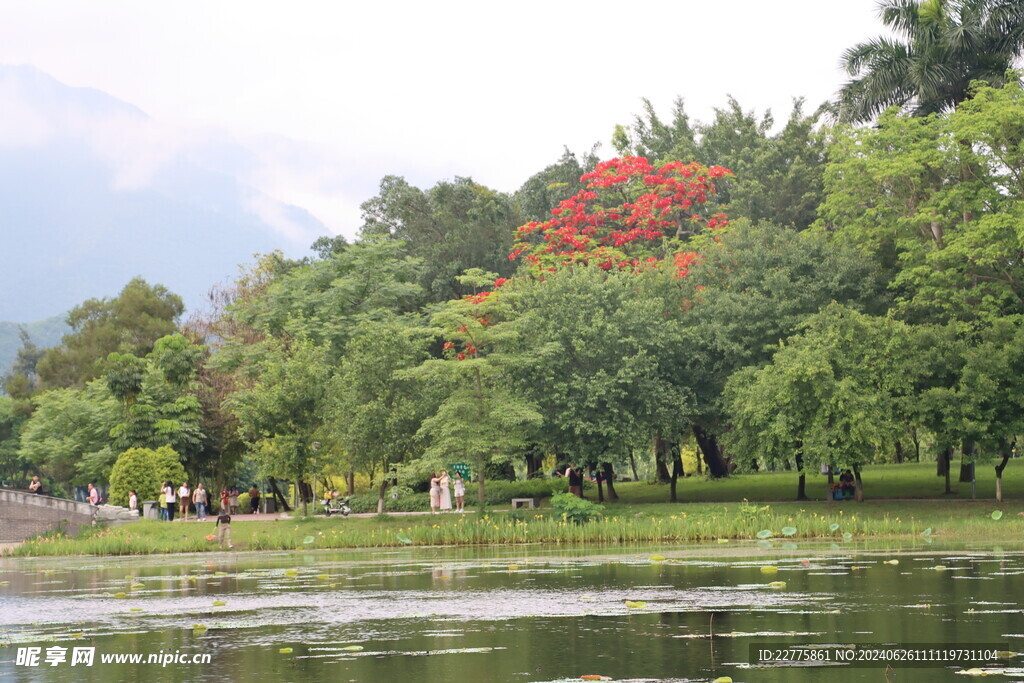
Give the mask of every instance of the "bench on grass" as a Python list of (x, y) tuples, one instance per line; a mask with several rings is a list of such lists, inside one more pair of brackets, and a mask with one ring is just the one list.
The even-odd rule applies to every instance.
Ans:
[(513, 498), (511, 501), (511, 505), (514, 510), (522, 507), (531, 508), (538, 508), (538, 502), (536, 498)]

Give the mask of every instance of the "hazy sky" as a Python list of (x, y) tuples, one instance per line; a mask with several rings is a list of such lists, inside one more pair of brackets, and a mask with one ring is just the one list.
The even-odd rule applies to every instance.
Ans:
[[(346, 167), (344, 173), (374, 175), (391, 171), (428, 186), (439, 179), (461, 174), (508, 192), (560, 156), (563, 145), (580, 151), (599, 141), (609, 157), (608, 141), (615, 123), (629, 123), (645, 96), (666, 114), (676, 96), (684, 97), (691, 115), (704, 120), (732, 94), (745, 108), (772, 109), (780, 119), (787, 115), (792, 97), (805, 96), (811, 108), (832, 95), (844, 78), (837, 63), (845, 47), (880, 33), (875, 0), (673, 0), (631, 4), (551, 0), (508, 3), (462, 2), (273, 2), (208, 0), (175, 2), (6, 0), (0, 4), (0, 64), (31, 64), (70, 85), (94, 87), (140, 107), (154, 118), (175, 126), (221, 128), (241, 137), (279, 135), (314, 143)], [(278, 178), (278, 195), (309, 207), (334, 231), (353, 235), (358, 225), (358, 197), (339, 201), (300, 178)]]

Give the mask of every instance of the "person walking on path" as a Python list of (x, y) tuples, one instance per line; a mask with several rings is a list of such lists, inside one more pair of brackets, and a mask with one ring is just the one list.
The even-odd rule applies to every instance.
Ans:
[(138, 502), (137, 495), (135, 490), (130, 490), (129, 494), (128, 505), (129, 509), (133, 511), (137, 512), (138, 508)]
[(451, 480), (448, 474), (445, 470), (442, 470), (439, 480), (440, 494), (439, 507), (442, 512), (450, 512), (452, 509), (450, 485)]
[(220, 513), (230, 513), (230, 509), (229, 496), (227, 489), (221, 491), (220, 496)]
[(254, 483), (249, 491), (251, 514), (259, 514), (259, 508), (260, 492)]
[(207, 518), (207, 492), (202, 483), (199, 483), (193, 493), (192, 498), (196, 511), (197, 518), (201, 521), (205, 521)]
[(34, 475), (32, 480), (29, 485), (29, 490), (31, 493), (40, 494), (42, 493), (42, 484), (40, 479), (38, 475)]
[(229, 506), (230, 514), (239, 514), (239, 492), (236, 486), (232, 485), (230, 489), (229, 494)]
[(465, 484), (460, 473), (456, 473), (454, 480), (454, 493), (456, 505), (456, 512), (461, 513), (465, 512), (464, 506), (465, 488)]
[(215, 523), (215, 529), (219, 529), (219, 544), (221, 548), (233, 548), (231, 541), (230, 529), (231, 517), (226, 510), (222, 510)]
[(430, 505), (432, 513), (436, 515), (440, 500), (440, 480), (436, 471), (432, 476), (430, 480), (429, 497), (430, 495)]
[(163, 491), (165, 502), (165, 508), (168, 521), (174, 522), (174, 512), (176, 504), (175, 490), (172, 481), (166, 481), (164, 485)]
[(179, 488), (177, 493), (179, 502), (179, 511), (181, 516), (184, 521), (187, 521), (189, 506), (191, 498), (191, 491), (186, 480)]
[(99, 506), (100, 499), (99, 492), (91, 481), (88, 485), (88, 501), (91, 505), (95, 506)]

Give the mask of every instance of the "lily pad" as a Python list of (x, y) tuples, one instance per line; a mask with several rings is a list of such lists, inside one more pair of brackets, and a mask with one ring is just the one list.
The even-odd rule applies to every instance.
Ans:
[(833, 532), (837, 531), (840, 527), (841, 526), (837, 523), (833, 523), (829, 525), (829, 532)]
[(658, 554), (653, 554), (649, 556), (649, 560), (654, 563), (658, 563), (665, 562), (666, 558), (665, 556)]
[(733, 683), (733, 679), (728, 676), (722, 676), (715, 679), (713, 683)]
[(766, 539), (770, 538), (773, 534), (772, 530), (767, 529), (763, 529), (756, 533), (757, 538), (762, 539)]
[(762, 566), (759, 571), (763, 574), (774, 574), (778, 572), (778, 568), (774, 566)]
[(280, 648), (279, 651), (280, 654), (289, 654), (293, 652), (293, 648), (289, 647), (284, 647), (286, 648)]
[(922, 536), (930, 536), (933, 531), (931, 527), (927, 528), (923, 531), (921, 533)]
[(303, 540), (303, 543), (308, 545), (313, 543), (315, 539), (311, 534), (310, 536), (306, 536)]
[(350, 652), (360, 651), (364, 650), (364, 647), (359, 645), (353, 645), (340, 648), (341, 651), (352, 651)]
[(797, 533), (797, 529), (791, 526), (787, 526), (782, 528), (781, 533), (785, 536), (792, 536)]
[(408, 537), (402, 534), (396, 534), (396, 538), (402, 543), (407, 545), (412, 543), (412, 540), (408, 538)]
[(781, 589), (786, 587), (786, 582), (782, 581), (774, 581), (770, 583), (769, 582), (768, 586), (773, 589)]
[(947, 566), (943, 565), (937, 565), (932, 568), (937, 571), (942, 571), (947, 569)]
[(122, 599), (127, 597), (126, 593), (122, 592), (118, 592), (113, 595), (114, 598)]
[(730, 542), (728, 538), (719, 538), (717, 539), (716, 539), (718, 543), (722, 544)]
[(854, 535), (850, 532), (844, 532), (842, 536), (844, 540), (851, 540), (853, 536)]
[(626, 600), (625, 605), (630, 608), (639, 609), (647, 608), (646, 602), (638, 601)]
[(215, 600), (213, 603), (214, 608), (215, 607), (220, 606), (225, 606), (227, 602), (219, 600)]
[(897, 565), (899, 564), (899, 560), (895, 559), (889, 559), (891, 560), (886, 560), (882, 563), (892, 565)]
[(1000, 510), (996, 510), (991, 513), (991, 517), (992, 519), (997, 521), (1001, 519), (1004, 513)]

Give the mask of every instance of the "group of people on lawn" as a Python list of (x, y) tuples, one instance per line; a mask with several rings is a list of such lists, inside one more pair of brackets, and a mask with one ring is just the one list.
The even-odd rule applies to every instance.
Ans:
[[(187, 480), (176, 489), (172, 481), (167, 481), (162, 484), (159, 500), (160, 519), (164, 521), (174, 521), (176, 508), (181, 518), (187, 521), (190, 504), (194, 507), (197, 519), (204, 522), (207, 518), (207, 513), (212, 507), (208, 492), (202, 483), (197, 484), (196, 489), (190, 489)], [(220, 494), (220, 505), (219, 509), (222, 514), (239, 514), (239, 492), (237, 487), (231, 485), (230, 489), (222, 490)], [(249, 491), (249, 513), (259, 514), (260, 491), (254, 484)], [(133, 510), (137, 509), (138, 503), (136, 491), (132, 490), (129, 495), (129, 508)]]

